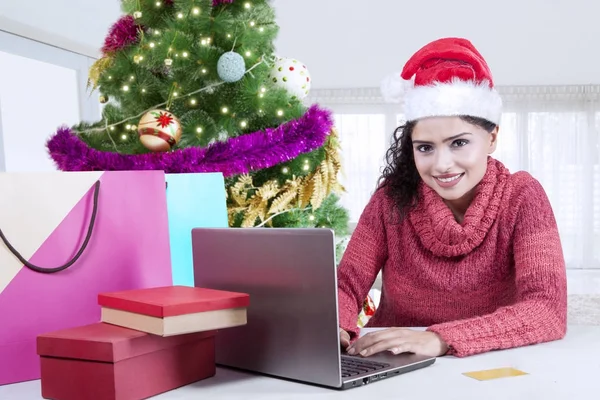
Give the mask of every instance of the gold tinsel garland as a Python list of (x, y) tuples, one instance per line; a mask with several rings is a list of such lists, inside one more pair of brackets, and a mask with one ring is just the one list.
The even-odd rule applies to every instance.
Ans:
[[(293, 176), (282, 186), (275, 180), (271, 180), (259, 187), (255, 187), (251, 176), (245, 174), (240, 176), (227, 194), (229, 199), (234, 203), (228, 207), (230, 226), (236, 217), (241, 213), (243, 217), (242, 227), (252, 227), (257, 225), (257, 218), (259, 221), (258, 226), (269, 224), (274, 216), (294, 210), (301, 210), (310, 208), (314, 211), (318, 209), (329, 194), (342, 192), (345, 190), (337, 179), (338, 174), (341, 169), (341, 163), (339, 153), (339, 144), (337, 138), (337, 131), (333, 128), (325, 146), (325, 158), (317, 168), (308, 175), (300, 177)], [(248, 197), (249, 191), (254, 193)]]
[(103, 72), (111, 66), (113, 61), (112, 57), (104, 56), (93, 63), (89, 70), (87, 85), (88, 89), (91, 85), (94, 91), (98, 86), (98, 82)]

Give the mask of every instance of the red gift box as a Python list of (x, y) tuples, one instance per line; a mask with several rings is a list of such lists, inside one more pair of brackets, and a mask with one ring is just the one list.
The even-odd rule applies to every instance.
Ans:
[(42, 396), (47, 399), (60, 400), (80, 400), (84, 399), (105, 400), (133, 400), (144, 399), (213, 376), (215, 372), (215, 331), (211, 331), (168, 337), (163, 337), (104, 323), (98, 323), (40, 335), (37, 339), (37, 351), (41, 361), (41, 376)]
[(228, 328), (247, 324), (247, 309), (250, 300), (248, 294), (203, 288), (182, 286), (167, 286), (98, 294), (98, 302), (101, 307), (101, 321), (107, 323), (162, 336), (169, 336)]

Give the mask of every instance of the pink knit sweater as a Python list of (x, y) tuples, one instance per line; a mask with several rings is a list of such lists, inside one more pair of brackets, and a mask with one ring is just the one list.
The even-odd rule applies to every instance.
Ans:
[(561, 339), (566, 333), (567, 290), (565, 264), (555, 218), (546, 194), (539, 182), (526, 172), (511, 173), (498, 161), (489, 157), (486, 173), (461, 224), (457, 223), (451, 211), (434, 191), (422, 183), (420, 189), (423, 201), (402, 221), (394, 217), (395, 206), (382, 190), (376, 191), (362, 214), (338, 268), (340, 324), (354, 338), (357, 333), (357, 317), (363, 302), (378, 273), (382, 269), (382, 295), (378, 309), (368, 323), (367, 327), (424, 327), (440, 335), (450, 347), (449, 354), (461, 357), (498, 349), (503, 349)]

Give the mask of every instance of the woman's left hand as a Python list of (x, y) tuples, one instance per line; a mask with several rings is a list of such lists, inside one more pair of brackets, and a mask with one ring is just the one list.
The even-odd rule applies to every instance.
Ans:
[(425, 331), (417, 331), (404, 328), (390, 328), (388, 329), (371, 332), (358, 339), (347, 348), (348, 354), (353, 355), (359, 354), (365, 357), (384, 351), (389, 351), (394, 354), (398, 354), (408, 352), (428, 356), (436, 357), (446, 354), (448, 350), (448, 345), (436, 333)]

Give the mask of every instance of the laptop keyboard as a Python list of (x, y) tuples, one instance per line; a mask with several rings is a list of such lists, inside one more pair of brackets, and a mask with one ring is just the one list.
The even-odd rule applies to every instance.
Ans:
[(342, 356), (341, 359), (342, 377), (349, 377), (357, 375), (371, 372), (386, 368), (390, 366), (390, 364), (376, 362), (356, 357), (346, 356)]

